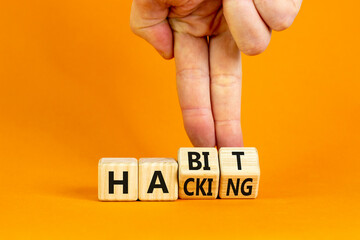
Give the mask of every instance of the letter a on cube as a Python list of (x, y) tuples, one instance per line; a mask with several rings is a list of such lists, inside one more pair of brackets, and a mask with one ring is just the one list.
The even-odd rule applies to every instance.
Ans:
[(178, 181), (177, 177), (178, 173), (178, 164), (175, 159), (169, 158), (141, 158), (139, 161), (139, 199), (143, 201), (172, 201), (178, 199)]
[(256, 198), (258, 193), (258, 189), (260, 177), (260, 171), (259, 164), (258, 153), (256, 148), (242, 147), (244, 148), (234, 148), (224, 147), (219, 150), (220, 171), (221, 173), (219, 194), (220, 198)]
[(178, 153), (179, 173), (179, 197), (183, 199), (214, 199), (218, 196), (219, 176), (219, 167), (218, 156), (216, 148), (180, 148)]
[(138, 197), (138, 163), (137, 159), (133, 158), (103, 158), (99, 160), (98, 171), (98, 199), (102, 201), (136, 201)]

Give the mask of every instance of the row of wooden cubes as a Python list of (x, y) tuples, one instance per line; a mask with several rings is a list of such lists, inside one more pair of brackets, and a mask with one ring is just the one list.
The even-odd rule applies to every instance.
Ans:
[(217, 148), (180, 148), (178, 152), (178, 161), (171, 158), (142, 158), (138, 161), (134, 158), (103, 158), (99, 160), (98, 175), (98, 199), (104, 201), (134, 201), (138, 199), (145, 201), (170, 201), (178, 199), (214, 199), (218, 196), (221, 198), (257, 198), (260, 174), (258, 155), (256, 148), (221, 148), (218, 155)]

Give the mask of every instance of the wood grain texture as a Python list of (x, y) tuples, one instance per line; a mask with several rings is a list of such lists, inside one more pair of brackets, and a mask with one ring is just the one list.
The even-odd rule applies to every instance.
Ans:
[(103, 158), (99, 160), (98, 171), (98, 199), (102, 201), (136, 201), (138, 198), (138, 163), (137, 159), (133, 158)]
[(139, 199), (143, 201), (172, 201), (178, 199), (178, 164), (176, 160), (171, 158), (141, 158), (139, 161)]
[(218, 196), (219, 176), (219, 169), (218, 154), (216, 148), (180, 148), (178, 152), (179, 174), (179, 197), (183, 199), (214, 199)]
[(220, 198), (256, 198), (258, 194), (258, 190), (260, 177), (260, 169), (259, 164), (258, 153), (256, 148), (248, 147), (244, 148), (221, 148), (219, 151), (220, 171), (221, 173), (219, 194)]

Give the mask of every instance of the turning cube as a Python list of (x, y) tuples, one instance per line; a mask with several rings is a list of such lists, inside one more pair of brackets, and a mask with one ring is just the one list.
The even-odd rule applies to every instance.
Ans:
[(259, 164), (258, 153), (256, 148), (245, 147), (239, 148), (232, 148), (224, 147), (219, 150), (220, 171), (221, 173), (219, 194), (220, 198), (257, 198), (260, 176), (260, 169)]
[(170, 201), (178, 199), (178, 164), (175, 159), (169, 158), (141, 158), (139, 161), (139, 199), (147, 201)]
[(104, 201), (136, 201), (138, 197), (138, 164), (137, 159), (133, 158), (103, 158), (99, 160), (98, 171), (98, 199)]
[(218, 154), (216, 148), (180, 148), (178, 152), (179, 174), (179, 197), (183, 199), (214, 199), (218, 196), (219, 176), (219, 169)]

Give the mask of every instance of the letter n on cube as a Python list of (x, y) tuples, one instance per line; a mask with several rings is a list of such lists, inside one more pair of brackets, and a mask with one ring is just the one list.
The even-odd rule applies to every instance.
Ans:
[(219, 150), (220, 172), (221, 174), (220, 181), (219, 198), (257, 198), (260, 176), (260, 172), (258, 154), (257, 149), (248, 147), (236, 148), (223, 147)]

